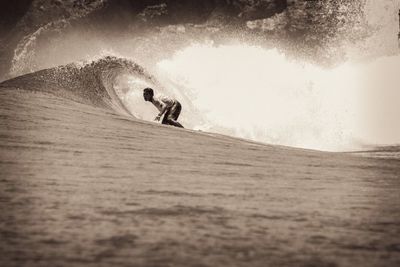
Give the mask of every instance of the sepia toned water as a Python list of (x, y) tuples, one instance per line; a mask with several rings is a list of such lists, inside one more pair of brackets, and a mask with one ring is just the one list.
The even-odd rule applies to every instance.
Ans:
[(270, 266), (400, 266), (400, 161), (396, 159), (378, 159), (338, 153), (329, 153), (258, 144), (228, 137), (146, 123), (108, 109), (87, 105), (44, 92), (26, 90), (2, 86), (0, 94), (0, 266)]

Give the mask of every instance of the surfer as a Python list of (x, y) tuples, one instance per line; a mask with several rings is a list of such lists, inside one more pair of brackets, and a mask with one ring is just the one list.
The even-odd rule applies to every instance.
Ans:
[(143, 91), (143, 96), (145, 101), (151, 102), (160, 112), (154, 120), (159, 121), (164, 114), (162, 124), (171, 125), (177, 127), (184, 128), (177, 120), (180, 114), (182, 108), (180, 103), (175, 99), (165, 96), (157, 94), (155, 96), (153, 88), (145, 88)]

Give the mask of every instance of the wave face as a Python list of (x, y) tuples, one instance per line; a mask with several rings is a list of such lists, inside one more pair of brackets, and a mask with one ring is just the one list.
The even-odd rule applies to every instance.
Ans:
[(93, 106), (111, 109), (121, 114), (128, 115), (133, 115), (123, 102), (123, 96), (124, 92), (120, 90), (115, 86), (120, 76), (127, 75), (131, 77), (135, 77), (148, 84), (157, 84), (154, 78), (150, 75), (140, 66), (131, 60), (108, 56), (89, 63), (75, 63), (53, 68), (43, 70), (8, 80), (0, 84), (1, 87), (14, 88), (19, 89), (53, 94), (53, 95)]

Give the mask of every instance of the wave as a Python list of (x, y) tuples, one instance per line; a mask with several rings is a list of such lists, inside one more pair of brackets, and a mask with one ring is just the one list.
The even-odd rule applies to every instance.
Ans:
[(398, 122), (400, 111), (398, 101), (400, 94), (398, 87), (400, 80), (397, 74), (400, 64), (400, 54), (364, 62), (349, 61), (332, 68), (324, 68), (318, 65), (304, 63), (290, 60), (277, 50), (267, 50), (261, 47), (241, 45), (218, 46), (198, 44), (177, 52), (171, 59), (159, 62), (157, 66), (176, 84), (187, 92), (198, 111), (208, 122), (204, 125), (199, 125), (198, 129), (232, 135), (265, 143), (332, 151), (342, 151), (357, 150), (368, 144), (386, 144), (399, 143), (400, 129)]
[(73, 63), (63, 66), (43, 70), (17, 77), (0, 83), (0, 87), (12, 88), (53, 94), (53, 95), (97, 107), (111, 109), (121, 114), (134, 116), (132, 114), (122, 101), (124, 92), (120, 90), (115, 85), (121, 75), (128, 75), (132, 77), (136, 77), (150, 84), (157, 84), (156, 80), (139, 65), (131, 60), (111, 56), (107, 56), (98, 60), (87, 63)]

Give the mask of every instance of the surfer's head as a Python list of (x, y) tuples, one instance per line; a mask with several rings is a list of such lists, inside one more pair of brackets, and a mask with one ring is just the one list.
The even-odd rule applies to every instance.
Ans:
[(143, 91), (143, 96), (145, 101), (151, 101), (154, 95), (154, 92), (152, 88), (145, 88)]

